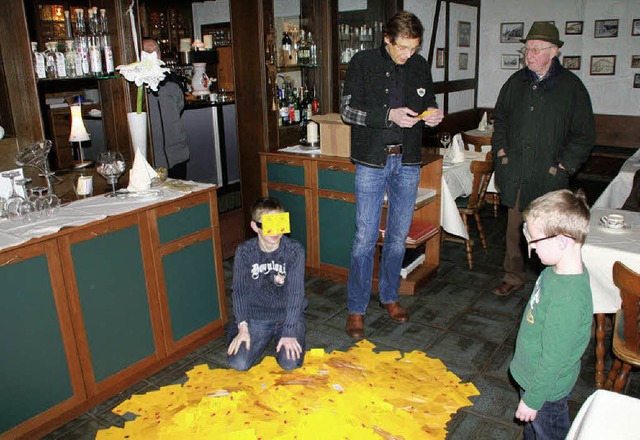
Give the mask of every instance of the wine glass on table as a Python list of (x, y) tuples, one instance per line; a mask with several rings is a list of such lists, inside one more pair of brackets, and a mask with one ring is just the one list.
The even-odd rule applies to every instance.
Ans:
[(108, 184), (112, 185), (112, 192), (104, 196), (108, 197), (116, 197), (116, 191), (115, 187), (119, 177), (124, 173), (126, 167), (124, 159), (121, 153), (114, 151), (107, 150), (100, 153), (96, 161), (97, 165), (96, 169), (98, 173), (106, 179)]
[(451, 134), (448, 132), (440, 132), (438, 136), (440, 142), (446, 150), (448, 147), (451, 141)]

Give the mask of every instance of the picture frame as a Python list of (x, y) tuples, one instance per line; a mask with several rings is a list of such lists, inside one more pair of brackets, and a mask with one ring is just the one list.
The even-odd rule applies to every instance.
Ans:
[(459, 53), (458, 64), (459, 71), (460, 70), (468, 70), (468, 53)]
[(640, 88), (640, 74), (636, 74), (635, 73), (634, 78), (633, 88)]
[(632, 30), (631, 35), (634, 36), (640, 36), (640, 19), (633, 19), (632, 24)]
[(501, 23), (500, 28), (500, 43), (521, 43), (521, 40), (524, 36), (524, 22), (513, 22), (509, 23)]
[(594, 38), (615, 38), (618, 36), (619, 20), (617, 19), (609, 19), (605, 20), (595, 20), (594, 33)]
[(501, 54), (501, 69), (510, 70), (518, 70), (520, 67), (520, 55), (516, 54)]
[(458, 24), (458, 47), (470, 47), (471, 35), (471, 22), (459, 21)]
[(571, 70), (580, 70), (581, 66), (581, 56), (563, 56), (562, 64), (566, 69)]
[(444, 68), (445, 62), (445, 52), (444, 48), (437, 48), (436, 51), (436, 68)]
[(631, 64), (631, 68), (640, 68), (640, 55), (632, 55)]
[(616, 55), (592, 55), (590, 62), (590, 75), (614, 75), (615, 73)]
[(579, 35), (583, 34), (583, 26), (584, 22), (582, 21), (567, 21), (565, 24), (565, 35)]

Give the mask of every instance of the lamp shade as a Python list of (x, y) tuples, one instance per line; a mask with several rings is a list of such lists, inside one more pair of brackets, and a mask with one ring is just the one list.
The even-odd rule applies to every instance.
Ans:
[(89, 134), (87, 131), (83, 122), (81, 110), (81, 105), (77, 104), (77, 105), (70, 105), (71, 115), (71, 129), (69, 139), (70, 142), (79, 142), (88, 141), (90, 138)]

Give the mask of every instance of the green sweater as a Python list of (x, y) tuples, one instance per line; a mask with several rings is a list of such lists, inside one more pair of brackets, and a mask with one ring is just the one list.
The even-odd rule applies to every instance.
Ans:
[(578, 275), (557, 275), (552, 267), (546, 268), (538, 278), (530, 300), (525, 310), (517, 339), (514, 357), (510, 365), (512, 376), (525, 391), (523, 398), (526, 405), (538, 411), (546, 401), (556, 401), (566, 396), (572, 389), (577, 379), (580, 368), (580, 360), (589, 341), (593, 316), (592, 297), (587, 269), (583, 266), (583, 273)]

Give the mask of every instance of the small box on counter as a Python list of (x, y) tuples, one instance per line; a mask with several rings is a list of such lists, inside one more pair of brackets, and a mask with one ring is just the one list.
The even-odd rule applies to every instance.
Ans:
[(316, 115), (311, 118), (320, 125), (320, 142), (321, 154), (342, 157), (350, 157), (351, 141), (351, 129), (349, 125), (343, 123), (340, 114), (336, 113), (331, 113), (323, 115)]

